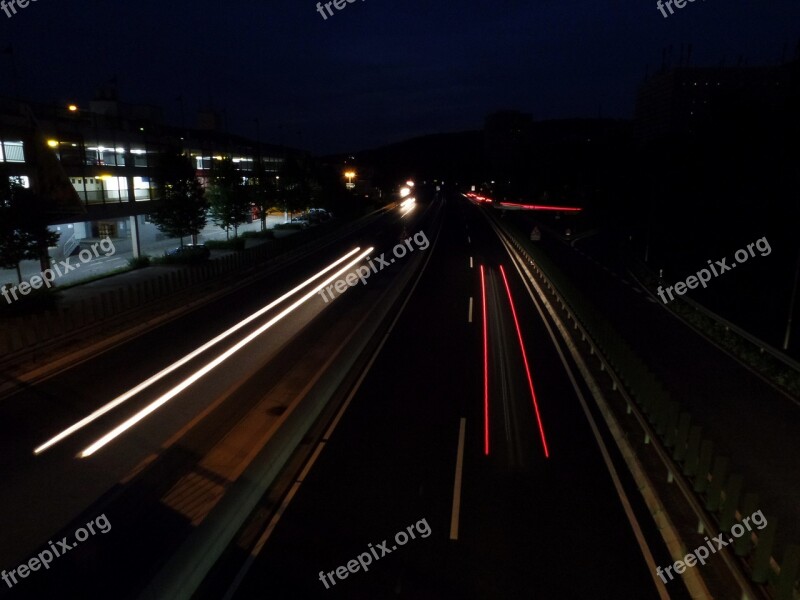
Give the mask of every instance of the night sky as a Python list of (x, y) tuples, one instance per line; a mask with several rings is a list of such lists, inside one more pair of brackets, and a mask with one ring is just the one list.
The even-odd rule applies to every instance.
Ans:
[[(800, 35), (800, 2), (796, 0), (695, 0), (665, 20), (652, 0), (461, 0), (455, 3), (426, 0), (359, 0), (323, 21), (313, 0), (236, 0), (232, 1), (144, 0), (126, 2), (103, 0), (37, 0), (10, 19), (0, 12), (1, 48), (12, 44), (23, 97), (43, 101), (87, 103), (100, 85), (116, 76), (121, 100), (161, 105), (171, 123), (181, 122), (179, 95), (184, 97), (188, 123), (193, 126), (197, 109), (210, 105), (225, 110), (229, 130), (255, 137), (254, 118), (260, 119), (262, 141), (281, 142), (324, 153), (364, 149), (422, 134), (480, 128), (486, 113), (507, 107), (532, 113), (535, 119), (597, 116), (629, 118), (633, 113), (635, 90), (649, 64), (651, 72), (659, 67), (663, 48), (673, 45), (673, 63), (677, 63), (681, 44), (693, 43), (693, 65), (736, 64), (740, 54), (751, 64), (777, 64), (783, 53), (792, 58)], [(1, 55), (0, 95), (13, 95), (10, 57)]]

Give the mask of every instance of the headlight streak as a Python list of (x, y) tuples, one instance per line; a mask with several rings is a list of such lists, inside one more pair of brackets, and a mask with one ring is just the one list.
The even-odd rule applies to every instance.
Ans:
[(200, 347), (98, 409), (61, 432), (35, 449), (34, 455), (40, 454), (128, 400), (132, 397), (195, 358), (210, 348), (273, 308), (286, 299), (312, 283), (359, 251), (361, 248), (355, 248), (321, 271), (235, 325), (204, 344)]
[(165, 404), (171, 399), (212, 370), (250, 342), (316, 294), (326, 285), (334, 281), (344, 273), (348, 271), (364, 258), (370, 255), (374, 248), (370, 247), (356, 258), (317, 287), (297, 300), (263, 325), (190, 376), (181, 383), (170, 390), (103, 436), (85, 449), (78, 456), (83, 459), (90, 456)]
[(404, 200), (400, 205), (402, 216), (404, 216), (411, 212), (416, 206), (416, 201), (415, 197), (409, 197)]

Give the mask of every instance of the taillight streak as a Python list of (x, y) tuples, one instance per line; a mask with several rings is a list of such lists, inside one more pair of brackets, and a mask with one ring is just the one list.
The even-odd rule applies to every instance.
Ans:
[(528, 360), (523, 339), (511, 293), (510, 288), (503, 266), (501, 264), (500, 269), (504, 282), (510, 304), (513, 317), (524, 362), (530, 391), (541, 438), (544, 450), (545, 456), (549, 458), (549, 453), (536, 395), (534, 389)]
[(486, 297), (484, 267), (482, 264), (480, 268), (481, 278), (482, 304), (483, 326), (484, 375), (484, 451), (485, 455), (489, 455), (489, 383), (488, 348), (488, 333), (487, 320)]

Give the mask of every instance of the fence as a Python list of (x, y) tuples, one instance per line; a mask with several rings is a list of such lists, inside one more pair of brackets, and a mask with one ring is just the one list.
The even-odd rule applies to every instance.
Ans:
[(208, 261), (202, 265), (192, 265), (85, 299), (69, 307), (59, 307), (32, 315), (3, 318), (0, 334), (0, 365), (11, 357), (22, 358), (25, 353), (42, 353), (61, 343), (77, 337), (86, 338), (95, 333), (104, 333), (110, 323), (118, 325), (142, 319), (147, 312), (160, 309), (160, 301), (173, 295), (196, 293), (224, 275), (233, 276), (256, 266), (265, 267), (259, 274), (264, 275), (291, 262), (299, 260), (367, 225), (386, 209), (380, 209), (356, 221), (334, 230), (310, 242), (311, 237), (320, 235), (319, 228), (308, 229), (288, 237)]

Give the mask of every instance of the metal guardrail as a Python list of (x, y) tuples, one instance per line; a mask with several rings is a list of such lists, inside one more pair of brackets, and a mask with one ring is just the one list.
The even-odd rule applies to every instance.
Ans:
[[(678, 300), (683, 302), (709, 319), (719, 324), (727, 330), (731, 331), (743, 339), (754, 345), (761, 353), (767, 353), (788, 367), (800, 373), (800, 363), (789, 356), (784, 352), (767, 343), (733, 323), (718, 315), (699, 303), (686, 296), (682, 296)], [(649, 267), (638, 258), (634, 258), (634, 263), (655, 279), (656, 276)], [(646, 284), (640, 281), (642, 285)]]
[[(758, 496), (754, 494), (742, 494), (743, 483), (741, 476), (728, 472), (727, 459), (719, 457), (712, 461), (713, 443), (702, 439), (702, 430), (699, 425), (692, 425), (690, 414), (681, 411), (678, 402), (672, 401), (643, 363), (628, 365), (627, 375), (624, 368), (625, 358), (609, 358), (614, 354), (634, 354), (623, 342), (598, 339), (598, 329), (609, 330), (611, 326), (591, 327), (589, 316), (556, 286), (519, 241), (504, 225), (495, 221), (526, 262), (535, 269), (543, 283), (589, 345), (591, 355), (596, 355), (601, 365), (601, 371), (606, 371), (612, 380), (614, 390), (619, 392), (627, 402), (628, 410), (634, 414), (648, 441), (653, 442), (653, 447), (703, 528), (710, 532), (716, 531), (708, 510), (719, 513), (719, 530), (728, 530), (738, 519), (753, 513)], [(752, 580), (760, 584), (771, 583), (779, 600), (798, 598), (795, 583), (800, 562), (800, 547), (790, 544), (784, 560), (784, 572), (771, 555), (775, 528), (775, 518), (770, 518), (760, 537), (753, 532), (745, 541), (754, 543), (755, 550), (751, 551), (740, 538), (734, 548), (735, 555), (742, 557), (753, 554)], [(727, 551), (722, 556), (746, 599), (763, 596), (757, 593)], [(701, 495), (704, 491), (707, 495), (704, 509)], [(630, 395), (625, 388), (634, 390)]]
[(800, 362), (793, 359), (782, 352), (720, 316), (710, 311), (702, 305), (691, 299), (683, 296), (681, 299), (694, 309), (722, 325), (727, 329), (732, 331), (758, 348), (761, 353), (766, 352), (786, 365), (800, 373)]

